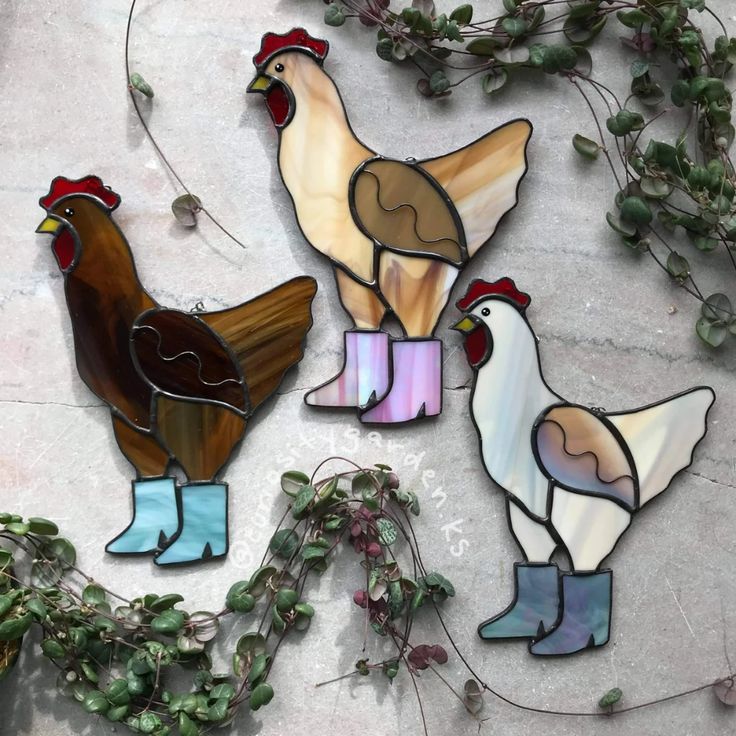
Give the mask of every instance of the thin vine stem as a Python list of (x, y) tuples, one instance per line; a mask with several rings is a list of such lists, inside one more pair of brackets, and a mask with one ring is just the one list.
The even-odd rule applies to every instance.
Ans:
[[(132, 22), (137, 0), (131, 0), (126, 27), (124, 53), (126, 77), (129, 95), (138, 120), (155, 151), (166, 167), (184, 191), (191, 197), (195, 196), (179, 174), (162, 149), (145, 120), (133, 87), (130, 83), (131, 73), (129, 55)], [(210, 211), (206, 206), (200, 205), (198, 211), (202, 212), (222, 233), (244, 250), (247, 246), (228, 230)]]
[[(397, 503), (398, 497), (388, 504), (389, 489), (398, 487), (398, 478), (389, 471), (364, 468), (346, 458), (333, 457), (320, 464), (320, 469), (329, 461), (341, 461), (351, 466), (349, 471), (332, 473), (320, 479), (312, 475), (310, 488), (315, 502), (319, 499), (319, 490), (341, 478), (351, 477), (354, 482), (357, 474), (366, 474), (372, 479), (378, 501), (376, 516), (364, 515), (366, 496), (352, 488), (353, 498), (334, 498), (329, 510), (331, 517), (346, 520), (323, 555), (326, 560), (335, 556), (347, 533), (356, 534), (353, 525), (361, 519), (370, 538), (380, 538), (380, 529), (376, 520), (379, 516), (395, 527), (398, 539), (402, 539), (417, 581), (428, 576), (414, 526), (408, 512), (412, 499)], [(429, 592), (428, 599), (447, 640), (468, 674), (478, 683), (482, 690), (508, 705), (520, 710), (555, 717), (607, 718), (652, 707), (703, 691), (715, 684), (733, 683), (736, 678), (734, 671), (720, 679), (658, 698), (607, 711), (590, 711), (536, 707), (519, 701), (503, 693), (484, 679), (453, 637), (433, 593)], [(425, 734), (429, 728), (414, 665), (406, 654), (416, 648), (411, 639), (414, 615), (407, 615), (402, 630), (391, 622), (387, 614), (382, 614), (370, 622), (386, 630), (396, 648), (396, 658), (373, 664), (362, 661), (366, 672), (380, 670), (400, 660), (411, 678)], [(290, 586), (302, 597), (307, 577), (316, 564), (305, 557), (299, 560), (292, 554), (280, 569), (275, 566), (266, 583), (266, 612), (270, 611), (280, 590)], [(155, 664), (152, 668), (152, 689), (147, 693), (138, 713), (153, 712), (165, 717), (165, 705), (161, 700), (163, 665), (162, 661), (163, 651), (153, 653)], [(313, 511), (297, 521), (295, 528), (303, 527), (299, 548), (320, 537), (325, 519), (324, 512)], [(24, 540), (17, 534), (4, 530), (0, 535), (23, 549), (38, 562), (48, 560), (43, 550), (46, 541), (31, 534)], [(152, 628), (151, 623), (135, 623), (131, 641), (116, 634), (103, 634), (102, 640), (143, 653), (141, 644)], [(385, 544), (371, 562), (364, 547), (361, 559), (367, 576), (369, 567), (383, 569), (388, 562), (399, 563), (395, 551)], [(272, 623), (267, 626), (265, 615), (258, 629), (267, 641), (274, 634), (277, 638), (265, 671), (269, 672), (284, 640), (286, 628), (276, 632)], [(179, 635), (194, 636), (198, 627), (234, 613), (229, 605), (216, 613), (184, 624)], [(131, 632), (127, 614), (108, 614), (98, 606), (83, 604), (87, 616), (107, 617)], [(233, 708), (243, 702), (253, 692), (245, 668), (239, 679), (231, 704)], [(53, 618), (39, 621), (46, 637), (56, 639), (59, 643), (69, 638), (69, 628), (60, 629)], [(453, 695), (467, 706), (461, 694), (453, 685), (430, 661), (427, 665)], [(61, 579), (56, 587), (81, 605), (85, 597)], [(102, 671), (112, 677), (113, 653), (110, 649), (107, 665), (89, 652), (88, 658)], [(57, 603), (41, 589), (32, 588), (33, 592), (62, 613), (68, 603)], [(6, 568), (2, 572), (19, 587), (23, 587), (22, 580)], [(357, 671), (320, 683), (316, 687), (356, 675)], [(75, 667), (79, 678), (85, 674), (72, 662), (67, 662), (66, 668)], [(291, 614), (286, 614), (286, 627), (293, 622)], [(90, 576), (80, 572), (81, 577), (92, 584)], [(140, 610), (143, 598), (133, 603)], [(370, 590), (370, 583), (365, 579), (366, 593)], [(124, 597), (109, 593), (125, 601)], [(288, 577), (289, 570), (296, 574)]]

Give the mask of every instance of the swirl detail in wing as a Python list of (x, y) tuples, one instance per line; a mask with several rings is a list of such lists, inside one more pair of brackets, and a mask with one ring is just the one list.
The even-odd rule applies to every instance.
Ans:
[(630, 509), (636, 509), (638, 502), (638, 486), (635, 471), (614, 432), (596, 415), (582, 407), (562, 406), (551, 409), (538, 425), (533, 438), (540, 463), (548, 476), (554, 481), (570, 489), (594, 494), (617, 500)]
[(131, 348), (142, 376), (157, 390), (175, 397), (221, 402), (243, 413), (248, 411), (247, 392), (235, 359), (230, 350), (203, 321), (193, 315), (169, 309), (154, 309), (144, 313), (137, 320), (131, 335)]
[(388, 249), (414, 255), (435, 257), (457, 266), (463, 264), (467, 259), (462, 226), (453, 205), (427, 173), (412, 164), (398, 161), (378, 159), (367, 161), (354, 177), (351, 188), (351, 202), (355, 216), (362, 230), (375, 241)]

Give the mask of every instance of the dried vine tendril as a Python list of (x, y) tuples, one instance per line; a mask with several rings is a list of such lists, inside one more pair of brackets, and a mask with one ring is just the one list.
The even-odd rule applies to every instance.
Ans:
[[(324, 21), (331, 26), (341, 26), (350, 18), (377, 30), (376, 54), (387, 62), (412, 64), (419, 71), (418, 92), (428, 97), (445, 97), (466, 81), (478, 77), (485, 92), (492, 95), (508, 85), (520, 69), (562, 77), (575, 86), (593, 117), (598, 138), (575, 134), (572, 146), (583, 156), (592, 160), (603, 154), (618, 187), (614, 208), (605, 217), (630, 249), (647, 254), (677, 284), (702, 303), (696, 334), (710, 347), (717, 347), (736, 334), (735, 294), (703, 292), (693, 277), (692, 257), (724, 258), (724, 267), (736, 274), (736, 177), (730, 153), (735, 131), (732, 122), (732, 95), (724, 81), (736, 60), (736, 39), (730, 38), (724, 24), (703, 0), (503, 0), (503, 12), (491, 18), (476, 21), (473, 4), (462, 4), (450, 13), (437, 13), (433, 0), (414, 0), (402, 8), (389, 8), (389, 0), (327, 0)], [(613, 14), (625, 33), (620, 41), (632, 51), (630, 94), (622, 101), (607, 85), (591, 76), (593, 63), (586, 46), (595, 40)], [(650, 124), (674, 110), (664, 106), (668, 97), (672, 105), (685, 111), (683, 132), (674, 140), (642, 139)], [(711, 45), (696, 22), (700, 14), (710, 16), (721, 31)], [(690, 251), (686, 257), (672, 244), (676, 233)]]
[[(456, 594), (448, 578), (424, 565), (410, 517), (420, 513), (417, 495), (400, 487), (399, 478), (386, 464), (364, 469), (344, 458), (328, 458), (309, 476), (295, 470), (282, 475), (281, 487), (290, 500), (257, 569), (249, 577), (231, 584), (219, 611), (190, 612), (180, 607), (185, 598), (177, 593), (147, 594), (130, 599), (108, 589), (76, 566), (76, 550), (51, 521), (0, 512), (0, 678), (8, 676), (20, 652), (25, 634), (34, 626), (41, 631), (40, 651), (58, 669), (57, 686), (86, 712), (126, 726), (136, 734), (196, 736), (213, 726), (230, 723), (241, 709), (260, 710), (276, 696), (269, 677), (285, 637), (295, 638), (308, 627), (316, 609), (305, 599), (308, 583), (334, 560), (356, 561), (357, 589), (351, 594), (362, 615), (350, 614), (364, 634), (362, 652), (366, 651), (369, 632), (394, 644), (392, 655), (379, 662), (358, 659), (352, 672), (319, 685), (354, 676), (409, 677), (417, 698), (425, 735), (428, 731), (418, 679), (426, 672), (438, 677), (481, 727), (484, 693), (522, 710), (556, 716), (609, 717), (652, 706), (710, 688), (723, 703), (736, 704), (735, 672), (714, 682), (660, 699), (617, 708), (623, 692), (615, 687), (602, 697), (597, 711), (569, 711), (530, 707), (508, 698), (483, 681), (453, 640), (441, 612), (442, 603)], [(232, 655), (232, 673), (217, 673), (210, 653), (226, 617), (242, 630)], [(427, 616), (436, 615), (449, 643), (448, 648), (417, 633)], [(440, 671), (452, 654), (456, 655), (470, 677), (461, 688)], [(340, 461), (350, 469), (315, 478), (327, 463)], [(189, 685), (181, 690), (182, 677), (189, 673)]]
[(131, 102), (139, 122), (148, 138), (161, 160), (184, 191), (185, 195), (177, 197), (172, 204), (172, 210), (176, 218), (186, 227), (193, 227), (196, 223), (196, 213), (201, 212), (231, 240), (242, 248), (246, 248), (245, 244), (232, 234), (201, 202), (190, 190), (162, 150), (145, 120), (141, 111), (139, 100), (136, 95), (136, 90), (149, 99), (154, 98), (154, 92), (150, 84), (137, 72), (131, 72), (129, 57), (131, 31), (134, 12), (137, 0), (131, 0), (126, 26), (125, 45), (125, 68)]

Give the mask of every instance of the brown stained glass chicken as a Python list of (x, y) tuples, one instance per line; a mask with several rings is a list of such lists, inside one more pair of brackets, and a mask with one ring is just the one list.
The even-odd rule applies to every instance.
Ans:
[[(160, 306), (141, 286), (128, 242), (110, 215), (122, 200), (95, 175), (76, 180), (57, 177), (39, 204), (48, 212), (37, 232), (53, 234), (53, 250), (64, 277), (66, 297), (73, 330), (77, 368), (84, 383), (110, 407), (115, 436), (123, 454), (136, 469), (137, 479), (133, 483), (133, 518), (127, 529), (106, 546), (112, 554), (155, 554), (154, 561), (161, 566), (223, 556), (228, 551), (227, 486), (216, 478), (244, 434), (247, 419), (277, 388), (287, 370), (302, 359), (304, 340), (312, 324), (311, 303), (317, 289), (314, 279), (300, 276), (236, 307), (215, 312), (185, 312)], [(176, 463), (188, 480), (179, 487), (169, 472)]]
[[(334, 378), (306, 395), (306, 402), (313, 406), (358, 407), (364, 423), (398, 423), (441, 413), (442, 342), (432, 337), (458, 274), (494, 233), (501, 218), (517, 204), (517, 188), (527, 169), (526, 150), (532, 128), (528, 120), (513, 120), (453, 153), (425, 160), (384, 158), (357, 139), (351, 127), (337, 87), (322, 67), (329, 48), (326, 41), (311, 37), (303, 28), (284, 34), (266, 34), (254, 59), (257, 74), (248, 91), (262, 93), (279, 135), (278, 161), (282, 179), (292, 198), (299, 226), (310, 244), (333, 261), (341, 301), (355, 327), (346, 333), (344, 369)], [(389, 314), (397, 318), (404, 335), (395, 340), (380, 328)]]

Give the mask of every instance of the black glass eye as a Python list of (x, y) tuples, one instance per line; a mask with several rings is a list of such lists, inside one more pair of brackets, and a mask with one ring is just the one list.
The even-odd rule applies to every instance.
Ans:
[(65, 216), (70, 217), (74, 216), (75, 213), (73, 209), (68, 207), (64, 210), (64, 212)]
[(490, 308), (486, 307), (481, 310), (481, 314), (484, 316), (489, 316), (491, 312)]
[(280, 73), (284, 71), (284, 65), (280, 63), (277, 63), (275, 67), (275, 71)]

